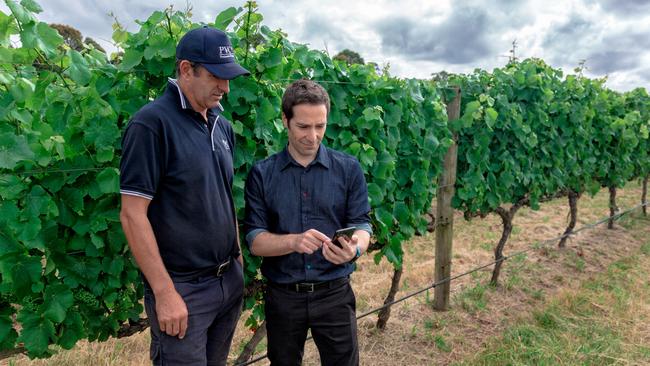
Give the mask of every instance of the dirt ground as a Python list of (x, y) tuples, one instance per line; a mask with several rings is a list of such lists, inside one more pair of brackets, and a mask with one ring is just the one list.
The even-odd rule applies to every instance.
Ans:
[[(608, 230), (605, 224), (582, 231), (568, 241), (565, 250), (557, 249), (557, 241), (505, 262), (500, 277), (500, 286), (495, 289), (487, 285), (491, 276), (492, 267), (454, 281), (451, 286), (451, 310), (446, 312), (433, 311), (433, 290), (413, 297), (393, 307), (386, 331), (378, 331), (375, 325), (377, 316), (369, 316), (359, 321), (359, 337), (362, 365), (447, 365), (473, 355), (483, 348), (487, 339), (498, 335), (510, 324), (545, 304), (547, 299), (562, 290), (577, 288), (579, 284), (604, 270), (608, 264), (631, 254), (650, 239), (650, 220), (639, 218), (637, 210), (632, 218), (627, 217), (616, 223), (614, 230)], [(455, 217), (452, 275), (464, 272), (494, 260), (493, 249), (501, 236), (502, 224), (496, 215), (465, 221), (459, 212)], [(568, 201), (564, 198), (542, 204), (540, 211), (521, 208), (515, 217), (513, 233), (504, 250), (505, 255), (528, 249), (542, 241), (562, 235), (568, 223)], [(396, 299), (425, 287), (433, 282), (435, 242), (435, 233), (414, 239), (406, 248), (401, 290)], [(370, 258), (365, 258), (353, 276), (353, 285), (357, 294), (358, 313), (363, 313), (382, 304), (391, 282), (392, 268), (384, 261), (376, 267)], [(608, 191), (603, 190), (593, 198), (584, 197), (579, 200), (578, 222), (576, 229), (600, 220), (608, 215)], [(623, 209), (640, 204), (640, 187), (631, 183), (628, 188), (619, 190), (617, 204)], [(306, 348), (305, 365), (319, 365), (316, 348), (312, 341)]]
[[(513, 233), (504, 250), (505, 256), (536, 246), (533, 250), (504, 262), (498, 288), (488, 287), (492, 266), (454, 281), (451, 285), (451, 310), (444, 312), (433, 311), (433, 289), (394, 305), (386, 330), (380, 332), (375, 326), (377, 315), (371, 315), (358, 322), (362, 365), (448, 365), (472, 356), (484, 348), (488, 339), (499, 334), (508, 326), (539, 308), (560, 291), (575, 288), (614, 261), (633, 254), (644, 243), (650, 241), (650, 220), (640, 216), (639, 211), (618, 221), (613, 230), (608, 230), (605, 224), (580, 232), (569, 240), (565, 249), (557, 249), (557, 242), (540, 246), (539, 242), (561, 235), (567, 224), (568, 203), (566, 197), (542, 204), (538, 212), (524, 207), (515, 216)], [(29, 361), (24, 355), (1, 361), (1, 365), (148, 365), (148, 333), (144, 332), (125, 339), (115, 339), (100, 343), (81, 342), (71, 351), (63, 351), (48, 360)], [(459, 213), (455, 216), (452, 276), (493, 261), (493, 249), (501, 235), (501, 221), (496, 215), (465, 221)], [(376, 266), (370, 255), (358, 260), (358, 267), (351, 280), (357, 296), (357, 313), (362, 313), (382, 305), (390, 285), (393, 267), (384, 260)], [(435, 234), (428, 234), (405, 245), (404, 271), (397, 299), (433, 283)], [(608, 194), (606, 188), (594, 197), (582, 197), (578, 203), (579, 209), (576, 229), (608, 216)], [(638, 183), (630, 183), (627, 188), (618, 190), (617, 203), (623, 210), (639, 204), (641, 193)], [(230, 362), (234, 360), (252, 333), (243, 326), (244, 314), (235, 336)], [(312, 341), (307, 341), (304, 365), (319, 365), (318, 351)], [(264, 354), (264, 341), (261, 342), (259, 354)], [(254, 365), (269, 365), (265, 359)]]

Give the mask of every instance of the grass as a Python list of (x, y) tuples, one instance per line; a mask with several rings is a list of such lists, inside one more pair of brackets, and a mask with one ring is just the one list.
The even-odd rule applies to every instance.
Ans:
[(482, 242), (484, 243), (480, 244), (480, 248), (484, 250), (489, 252), (493, 252), (496, 244), (491, 242)]
[[(647, 258), (650, 254), (650, 219), (634, 213), (616, 222), (616, 230), (606, 230), (604, 225), (580, 233), (567, 242), (567, 248), (559, 251), (554, 244), (534, 244), (562, 233), (566, 227), (567, 199), (558, 199), (542, 205), (539, 211), (524, 209), (516, 217), (517, 231), (511, 236), (504, 250), (505, 256), (533, 247), (525, 256), (514, 256), (504, 263), (498, 287), (489, 286), (491, 266), (452, 282), (450, 312), (433, 311), (434, 290), (426, 291), (393, 307), (387, 329), (380, 332), (375, 326), (376, 316), (366, 317), (359, 322), (359, 341), (362, 365), (379, 366), (461, 365), (650, 365), (650, 287)], [(71, 351), (61, 351), (48, 360), (29, 360), (23, 356), (0, 361), (0, 365), (34, 366), (148, 365), (148, 333), (144, 332), (128, 338), (103, 342), (81, 342)], [(454, 229), (452, 276), (493, 261), (493, 249), (501, 235), (501, 221), (495, 214), (465, 222), (459, 214)], [(394, 268), (384, 260), (375, 266), (371, 256), (362, 257), (352, 278), (357, 300), (357, 312), (361, 313), (382, 305), (390, 284)], [(397, 298), (431, 284), (433, 278), (435, 235), (429, 234), (405, 244), (405, 269)], [(582, 197), (579, 202), (578, 227), (599, 220), (608, 214), (606, 188), (594, 197)], [(619, 191), (618, 206), (626, 208), (638, 204), (639, 185), (631, 184)], [(231, 364), (252, 333), (241, 324), (237, 329), (230, 357)], [(305, 347), (304, 366), (320, 365), (315, 344), (309, 340)], [(261, 353), (266, 345), (263, 340), (257, 348)], [(254, 365), (268, 365), (267, 360)]]
[(455, 301), (466, 311), (473, 314), (480, 311), (485, 310), (487, 303), (487, 296), (486, 294), (490, 286), (482, 283), (478, 283), (474, 285), (474, 286), (464, 290), (457, 295)]
[(435, 345), (440, 351), (448, 353), (452, 350), (450, 346), (446, 343), (444, 338), (440, 335), (435, 335), (433, 341)]
[(584, 272), (586, 265), (586, 263), (584, 259), (579, 256), (576, 252), (572, 251), (571, 251), (569, 255), (565, 259), (569, 267), (573, 267), (576, 270), (580, 272)]
[(641, 324), (650, 317), (650, 295), (648, 278), (650, 278), (650, 241), (639, 248), (640, 254), (617, 261), (610, 265), (605, 273), (601, 273), (594, 279), (585, 283), (577, 292), (566, 292), (552, 301), (544, 309), (533, 312), (532, 319), (526, 317), (504, 331), (503, 336), (492, 339), (484, 351), (474, 358), (456, 365), (607, 365), (631, 364), (636, 365), (650, 364), (650, 348), (647, 344), (650, 339), (650, 330)]

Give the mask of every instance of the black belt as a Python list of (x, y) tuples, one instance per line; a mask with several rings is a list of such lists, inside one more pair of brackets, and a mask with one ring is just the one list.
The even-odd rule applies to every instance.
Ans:
[(313, 292), (319, 290), (336, 288), (340, 286), (349, 282), (349, 277), (342, 277), (334, 280), (319, 282), (304, 282), (285, 284), (270, 282), (271, 285), (277, 287), (299, 293), (306, 293)]
[(195, 281), (203, 277), (222, 277), (230, 268), (232, 264), (233, 258), (229, 258), (221, 263), (215, 266), (200, 270), (186, 277), (185, 276), (178, 278), (180, 277), (175, 276), (174, 279), (175, 282), (188, 282)]

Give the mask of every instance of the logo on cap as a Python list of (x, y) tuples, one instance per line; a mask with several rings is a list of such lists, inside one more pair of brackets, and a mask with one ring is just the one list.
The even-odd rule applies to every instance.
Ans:
[(219, 57), (222, 58), (234, 58), (234, 52), (232, 46), (219, 46)]

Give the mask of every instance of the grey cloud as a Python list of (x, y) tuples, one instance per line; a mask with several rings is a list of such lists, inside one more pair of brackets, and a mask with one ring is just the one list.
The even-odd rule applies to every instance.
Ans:
[[(493, 6), (487, 8), (491, 18), (490, 22), (504, 25), (504, 28), (519, 28), (525, 26), (534, 22), (537, 12), (529, 8), (529, 1), (515, 0), (496, 0)], [(485, 3), (479, 3), (479, 7), (486, 7)], [(493, 4), (491, 1), (489, 4)]]
[(643, 84), (647, 85), (648, 90), (650, 93), (650, 68), (646, 68), (637, 72), (636, 75), (638, 75), (640, 79), (638, 84), (640, 85)]
[(644, 14), (650, 11), (650, 3), (646, 0), (596, 0), (591, 3), (596, 3), (600, 5), (602, 9), (606, 12), (624, 16), (633, 15)]
[(605, 48), (611, 48), (623, 50), (641, 50), (650, 48), (650, 31), (645, 32), (633, 31), (625, 31), (608, 35), (604, 38), (602, 43)]
[(552, 64), (567, 65), (576, 65), (580, 60), (585, 59), (587, 68), (598, 75), (617, 71), (635, 69), (640, 63), (641, 53), (638, 51), (650, 48), (650, 34), (637, 28), (618, 30), (614, 33), (606, 33), (606, 29), (602, 29), (600, 25), (590, 21), (577, 14), (573, 14), (567, 22), (559, 25), (545, 37), (542, 44), (547, 53)]
[(484, 9), (472, 8), (456, 8), (449, 17), (439, 24), (426, 23), (418, 18), (413, 19), (399, 18), (387, 18), (376, 26), (382, 39), (382, 45), (385, 53), (402, 55), (406, 58), (411, 58), (417, 60), (423, 60), (447, 62), (453, 64), (465, 64), (476, 61), (494, 52), (488, 34), (488, 17)]
[(546, 52), (551, 55), (549, 62), (556, 64), (577, 64), (580, 58), (584, 58), (583, 52), (587, 47), (592, 46), (588, 39), (598, 33), (597, 26), (590, 21), (574, 13), (569, 20), (553, 29), (543, 38), (542, 45), (545, 50), (554, 52)]
[(647, 33), (622, 31), (618, 33), (607, 35), (597, 47), (598, 51), (592, 51), (586, 56), (588, 68), (597, 73), (610, 73), (616, 71), (627, 71), (637, 68), (641, 63), (641, 59), (643, 56), (643, 50), (650, 48), (650, 34)]
[(615, 71), (628, 70), (636, 68), (640, 65), (640, 60), (638, 55), (633, 51), (606, 51), (602, 52), (594, 52), (587, 56), (587, 68), (591, 71), (597, 74), (607, 74)]
[(95, 38), (100, 38), (109, 39), (112, 32), (111, 26), (113, 21), (108, 14), (110, 12), (103, 7), (98, 5), (85, 3), (81, 1), (71, 1), (69, 2), (55, 1), (47, 5), (49, 9), (67, 9), (64, 11), (51, 12), (46, 9), (43, 13), (39, 14), (39, 19), (49, 23), (56, 23), (69, 25), (80, 30), (83, 35)]
[(342, 42), (346, 39), (344, 31), (334, 27), (327, 19), (320, 16), (311, 16), (306, 19), (302, 29), (302, 38), (309, 39), (316, 38), (336, 42)]

